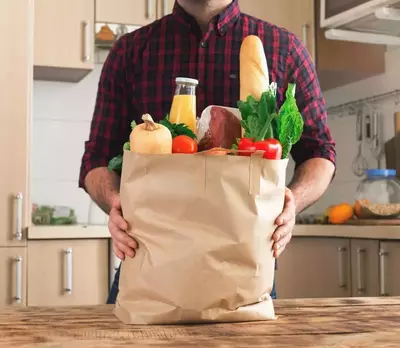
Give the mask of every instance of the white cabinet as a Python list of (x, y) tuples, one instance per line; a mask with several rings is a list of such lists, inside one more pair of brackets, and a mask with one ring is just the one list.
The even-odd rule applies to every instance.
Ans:
[(108, 239), (91, 240), (41, 240), (29, 241), (28, 248), (28, 306), (90, 305), (105, 304), (109, 289), (109, 279), (108, 272), (109, 262)]
[(400, 264), (400, 241), (382, 241), (380, 244), (379, 257), (380, 255), (380, 268), (379, 272), (380, 276), (380, 296), (400, 296), (400, 272), (399, 268)]
[(0, 246), (26, 246), (26, 233), (30, 217), (28, 190), (29, 175), (29, 164), (28, 157), (30, 140), (29, 136), (31, 108), (32, 76), (32, 68), (33, 58), (31, 49), (32, 45), (32, 28), (33, 4), (31, 0), (0, 0), (0, 32), (5, 34), (2, 38), (2, 48), (0, 56), (0, 118), (1, 122), (0, 131), (0, 156), (3, 162), (0, 177)]
[(41, 0), (35, 0), (34, 54), (34, 78), (42, 80), (55, 80), (76, 82), (82, 79), (89, 72), (93, 69), (94, 65), (94, 0), (59, 0), (55, 1)]

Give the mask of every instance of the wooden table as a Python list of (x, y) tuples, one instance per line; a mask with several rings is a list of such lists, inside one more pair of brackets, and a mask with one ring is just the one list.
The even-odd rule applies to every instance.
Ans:
[(301, 300), (275, 300), (276, 313), (280, 317), (275, 321), (248, 323), (176, 326), (130, 326), (122, 324), (112, 313), (113, 306), (69, 307), (25, 307), (4, 309), (0, 314), (0, 347), (16, 348), (47, 347), (101, 348), (118, 347), (173, 347), (177, 348), (186, 347), (267, 347), (282, 348), (295, 347), (320, 348), (318, 347), (355, 348), (369, 347), (400, 348), (400, 297), (395, 298), (364, 298)]

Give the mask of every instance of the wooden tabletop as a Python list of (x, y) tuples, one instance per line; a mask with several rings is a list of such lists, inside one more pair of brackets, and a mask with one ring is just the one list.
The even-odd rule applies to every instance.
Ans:
[(278, 319), (274, 321), (249, 323), (173, 326), (130, 326), (122, 324), (112, 313), (113, 305), (83, 307), (30, 307), (10, 308), (0, 311), (0, 347), (18, 348), (47, 347), (101, 348), (118, 347), (153, 347), (161, 348), (172, 347), (177, 348), (186, 347), (221, 348), (232, 347), (317, 348), (321, 347), (360, 348), (367, 347), (400, 348), (400, 298), (362, 298), (306, 300), (275, 300), (275, 307)]

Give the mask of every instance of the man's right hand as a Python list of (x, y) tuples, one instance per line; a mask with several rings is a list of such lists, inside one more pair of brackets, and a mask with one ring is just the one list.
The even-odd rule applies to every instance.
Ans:
[(131, 236), (127, 234), (128, 224), (122, 216), (122, 212), (120, 199), (119, 194), (113, 198), (111, 208), (109, 215), (109, 219), (108, 226), (113, 242), (113, 250), (115, 254), (120, 260), (124, 260), (127, 255), (132, 258), (133, 258), (135, 254), (135, 250), (138, 246), (136, 241)]

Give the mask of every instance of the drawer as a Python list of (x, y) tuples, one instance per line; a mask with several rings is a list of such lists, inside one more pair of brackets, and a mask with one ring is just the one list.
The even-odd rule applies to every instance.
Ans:
[(90, 305), (105, 304), (108, 292), (108, 270), (109, 266), (108, 239), (90, 240), (40, 240), (28, 242), (28, 300), (28, 306), (43, 306)]

